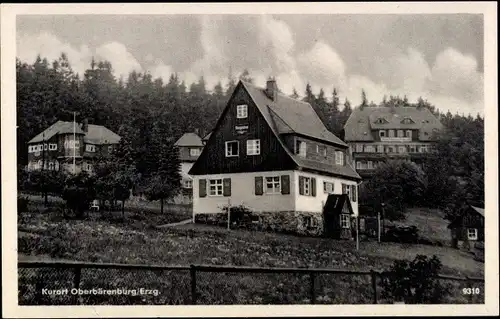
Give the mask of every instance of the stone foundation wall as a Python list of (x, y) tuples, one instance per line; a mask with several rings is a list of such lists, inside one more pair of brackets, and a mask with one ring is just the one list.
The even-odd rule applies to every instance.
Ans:
[[(250, 219), (245, 222), (236, 223), (232, 222), (231, 228), (240, 228), (253, 230), (266, 231), (311, 236), (321, 236), (323, 232), (323, 217), (320, 212), (316, 213), (295, 211), (285, 211), (281, 212), (253, 212), (249, 213)], [(225, 213), (207, 214), (201, 213), (195, 215), (195, 223), (217, 225), (227, 227), (227, 219), (228, 215)]]

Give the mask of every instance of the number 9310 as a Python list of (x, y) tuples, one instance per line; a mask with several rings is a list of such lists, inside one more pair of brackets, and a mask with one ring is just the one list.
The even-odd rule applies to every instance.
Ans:
[(480, 294), (480, 288), (463, 288), (462, 290), (463, 294), (470, 295), (476, 295)]

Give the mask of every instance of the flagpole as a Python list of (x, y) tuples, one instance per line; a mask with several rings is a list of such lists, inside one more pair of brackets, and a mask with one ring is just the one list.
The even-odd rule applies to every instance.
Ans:
[(76, 174), (76, 112), (74, 112), (74, 117), (73, 134), (73, 169), (73, 173)]

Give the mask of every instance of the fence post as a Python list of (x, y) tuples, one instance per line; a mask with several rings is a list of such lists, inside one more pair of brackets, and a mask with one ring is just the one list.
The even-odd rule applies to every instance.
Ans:
[(310, 272), (310, 290), (311, 304), (315, 304), (316, 302), (315, 284), (315, 274), (314, 272)]
[(374, 295), (373, 298), (373, 304), (377, 304), (377, 284), (376, 279), (377, 273), (375, 271), (371, 270), (370, 272), (371, 276), (371, 282)]
[(191, 286), (191, 302), (194, 306), (195, 305), (197, 301), (196, 282), (196, 272), (195, 267), (196, 266), (192, 265), (190, 267)]
[[(82, 267), (78, 266), (74, 268), (74, 288), (79, 289), (80, 285), (81, 277), (81, 268)], [(75, 304), (79, 304), (79, 296), (77, 292), (74, 296), (74, 298)]]

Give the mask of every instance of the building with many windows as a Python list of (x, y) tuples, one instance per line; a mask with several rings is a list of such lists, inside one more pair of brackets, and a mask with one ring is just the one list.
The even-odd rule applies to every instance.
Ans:
[(419, 164), (425, 155), (432, 149), (437, 133), (443, 129), (443, 125), (427, 108), (407, 107), (366, 107), (354, 110), (344, 126), (344, 139), (348, 144), (357, 172), (363, 177), (369, 177), (374, 170), (381, 163), (390, 158), (407, 159)]
[[(207, 140), (202, 152), (189, 173), (193, 178), (193, 220), (205, 219), (213, 215), (224, 212), (224, 206), (244, 206), (259, 216), (258, 222), (266, 227), (273, 224), (291, 231), (321, 234), (326, 229), (334, 229), (340, 227), (350, 228), (350, 214), (357, 214), (357, 188), (360, 178), (352, 166), (347, 144), (332, 133), (328, 131), (310, 104), (302, 101), (296, 100), (279, 93), (275, 80), (269, 79), (266, 88), (260, 88), (248, 83), (240, 81)], [(333, 220), (344, 223), (335, 227), (325, 227), (324, 208), (329, 194), (347, 194), (349, 201), (347, 215)]]
[(78, 173), (82, 171), (86, 171), (91, 174), (93, 173), (93, 163), (95, 158), (101, 156), (106, 157), (110, 155), (115, 145), (119, 143), (120, 136), (103, 126), (84, 123), (79, 123), (58, 121), (37, 135), (28, 142), (28, 163), (27, 167), (28, 171), (45, 169), (48, 170), (64, 170), (70, 173)]

